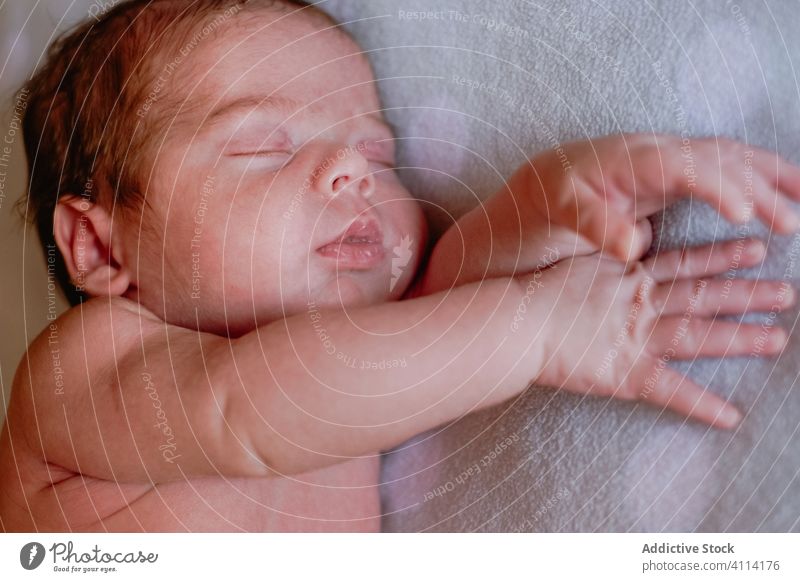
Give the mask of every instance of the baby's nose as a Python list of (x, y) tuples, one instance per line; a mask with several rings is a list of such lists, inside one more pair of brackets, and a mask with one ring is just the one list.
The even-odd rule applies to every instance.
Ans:
[(325, 195), (331, 197), (337, 196), (345, 193), (350, 194), (357, 194), (367, 199), (373, 194), (375, 186), (373, 176), (369, 174), (369, 168), (367, 160), (357, 151), (345, 150), (340, 150), (330, 160), (325, 168), (326, 164), (322, 164), (323, 171), (319, 173), (318, 188)]
[(374, 188), (374, 181), (372, 175), (352, 176), (345, 174), (334, 178), (331, 190), (331, 195), (339, 195), (347, 189), (352, 193), (356, 193), (367, 199), (372, 195)]

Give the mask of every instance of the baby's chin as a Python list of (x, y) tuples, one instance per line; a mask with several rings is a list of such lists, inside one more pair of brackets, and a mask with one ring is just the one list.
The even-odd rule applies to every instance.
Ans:
[(320, 286), (313, 292), (309, 301), (319, 307), (338, 309), (371, 305), (383, 303), (390, 300), (393, 294), (390, 289), (390, 283), (388, 279), (375, 273), (366, 274), (362, 273), (343, 273)]

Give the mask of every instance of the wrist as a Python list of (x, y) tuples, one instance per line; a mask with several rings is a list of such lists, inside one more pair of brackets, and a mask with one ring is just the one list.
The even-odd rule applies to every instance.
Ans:
[(518, 291), (518, 297), (509, 328), (509, 340), (525, 347), (526, 370), (529, 383), (538, 382), (551, 356), (551, 344), (558, 339), (552, 330), (554, 318), (553, 310), (555, 305), (552, 299), (552, 290), (548, 288), (553, 285), (551, 269), (557, 269), (557, 265), (553, 267), (538, 268), (531, 272), (515, 277)]

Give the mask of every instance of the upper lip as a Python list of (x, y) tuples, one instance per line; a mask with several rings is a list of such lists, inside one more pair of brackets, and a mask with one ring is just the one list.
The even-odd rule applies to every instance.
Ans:
[[(383, 234), (377, 221), (371, 218), (357, 218), (336, 238), (318, 247), (318, 250), (329, 245), (350, 243), (383, 244)], [(354, 240), (348, 241), (351, 237)]]

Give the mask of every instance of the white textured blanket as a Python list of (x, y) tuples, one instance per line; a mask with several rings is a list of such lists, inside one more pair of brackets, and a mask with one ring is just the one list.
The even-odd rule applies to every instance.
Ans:
[[(604, 0), (522, 1), (331, 0), (322, 4), (349, 28), (370, 54), (380, 79), (387, 116), (397, 126), (405, 181), (423, 201), (438, 229), (494, 192), (527, 155), (568, 140), (623, 131), (663, 131), (698, 136), (725, 135), (779, 151), (793, 162), (800, 162), (800, 39), (796, 1), (655, 0), (640, 2)], [(668, 413), (616, 401), (590, 400), (536, 388), (520, 399), (421, 436), (387, 455), (383, 469), (385, 530), (590, 531), (800, 531), (800, 390), (797, 386), (800, 335), (794, 336), (786, 353), (778, 360), (697, 361), (688, 371), (693, 378), (732, 398), (748, 415), (736, 434), (711, 430)], [(733, 238), (739, 234), (706, 207), (686, 203), (672, 209), (656, 225), (657, 235), (665, 245)], [(766, 265), (740, 276), (797, 279), (800, 239), (770, 237)], [(798, 314), (796, 309), (779, 316), (778, 322), (792, 329)]]

